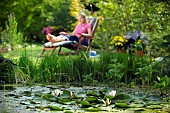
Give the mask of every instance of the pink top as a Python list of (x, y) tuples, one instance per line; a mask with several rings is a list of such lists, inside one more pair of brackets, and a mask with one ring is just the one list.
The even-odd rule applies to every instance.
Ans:
[(74, 35), (78, 37), (83, 33), (87, 33), (88, 35), (88, 30), (91, 26), (91, 24), (86, 23), (84, 24), (78, 24), (75, 28)]
[(43, 30), (41, 31), (43, 34), (47, 34), (46, 35), (51, 33), (51, 31), (50, 26), (43, 28)]

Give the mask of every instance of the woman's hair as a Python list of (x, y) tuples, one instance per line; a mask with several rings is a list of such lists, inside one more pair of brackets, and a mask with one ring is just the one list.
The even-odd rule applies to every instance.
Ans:
[(86, 15), (81, 13), (77, 16), (80, 16), (86, 19)]

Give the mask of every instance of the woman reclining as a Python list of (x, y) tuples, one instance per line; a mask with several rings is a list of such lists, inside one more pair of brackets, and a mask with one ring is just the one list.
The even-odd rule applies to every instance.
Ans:
[(86, 18), (87, 17), (83, 14), (79, 14), (77, 18), (79, 22), (79, 23), (75, 28), (73, 32), (73, 35), (69, 35), (65, 32), (60, 32), (59, 34), (61, 35), (57, 36), (56, 36), (49, 34), (46, 35), (47, 40), (53, 43), (64, 41), (75, 41), (79, 42), (79, 39), (82, 37), (91, 37), (92, 32), (91, 29), (91, 24), (87, 23)]

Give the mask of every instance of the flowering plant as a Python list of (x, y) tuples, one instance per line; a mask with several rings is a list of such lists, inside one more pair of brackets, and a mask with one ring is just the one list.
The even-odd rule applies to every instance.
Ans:
[(134, 49), (137, 50), (143, 50), (144, 49), (144, 45), (143, 41), (139, 39), (140, 40), (135, 41), (134, 45)]
[(125, 47), (125, 42), (126, 42), (124, 38), (121, 36), (116, 36), (112, 39), (111, 44), (113, 45), (117, 48), (115, 49), (121, 49)]

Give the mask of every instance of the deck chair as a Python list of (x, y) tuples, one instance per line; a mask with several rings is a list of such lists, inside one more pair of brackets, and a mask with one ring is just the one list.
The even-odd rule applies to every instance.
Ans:
[[(87, 18), (87, 22), (91, 24), (92, 26), (92, 36), (90, 37), (84, 37), (80, 38), (78, 43), (75, 41), (65, 41), (54, 43), (48, 42), (43, 45), (43, 47), (42, 52), (40, 56), (44, 56), (43, 55), (46, 50), (50, 50), (52, 51), (50, 55), (51, 56), (52, 56), (56, 48), (59, 47), (58, 54), (74, 54), (79, 53), (80, 50), (86, 51), (90, 50), (90, 48), (92, 43), (93, 37), (94, 39), (94, 34), (96, 31), (96, 29), (98, 25), (98, 19), (96, 18)], [(60, 51), (63, 49), (61, 48), (67, 48), (73, 50), (73, 52), (64, 52)], [(87, 41), (88, 39), (88, 45), (84, 45), (83, 42), (85, 40)]]

